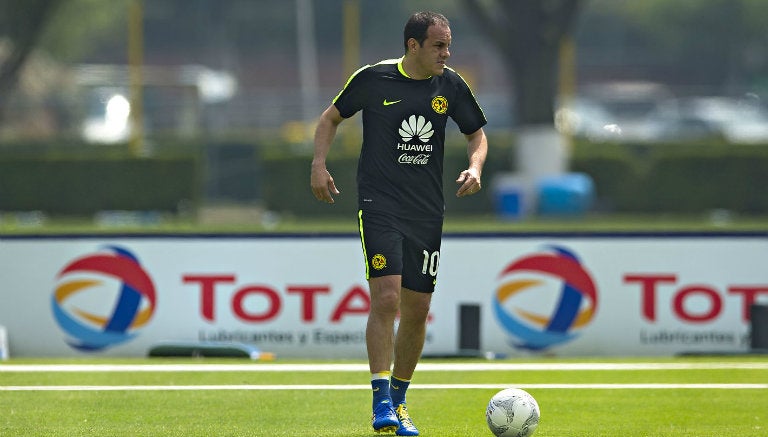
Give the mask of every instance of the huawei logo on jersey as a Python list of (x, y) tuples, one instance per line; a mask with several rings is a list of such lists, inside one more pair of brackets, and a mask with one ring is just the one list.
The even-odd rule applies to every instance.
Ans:
[(422, 116), (411, 115), (410, 117), (402, 122), (399, 131), (400, 136), (404, 142), (410, 142), (414, 137), (418, 137), (423, 142), (427, 142), (432, 136), (434, 132), (432, 128), (432, 124)]

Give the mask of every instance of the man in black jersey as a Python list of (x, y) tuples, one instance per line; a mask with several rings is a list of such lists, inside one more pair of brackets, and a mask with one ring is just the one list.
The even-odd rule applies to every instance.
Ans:
[[(443, 15), (431, 12), (419, 12), (410, 17), (404, 29), (405, 56), (363, 67), (354, 73), (320, 118), (315, 134), (315, 149), (311, 173), (311, 187), (316, 199), (329, 203), (340, 193), (326, 167), (326, 159), (340, 123), (361, 110), (363, 118), (363, 139), (357, 175), (360, 233), (371, 297), (371, 306), (366, 329), (366, 339), (373, 394), (373, 428), (377, 431), (395, 431), (397, 435), (419, 435), (406, 409), (405, 394), (423, 349), (431, 298), (435, 286), (439, 260), (444, 210), (442, 179), (446, 122), (450, 116), (468, 141), (468, 168), (457, 175), (458, 197), (474, 194), (481, 189), (481, 172), (487, 153), (487, 141), (483, 130), (486, 120), (469, 87), (460, 75), (446, 66), (451, 38), (449, 22)], [(396, 336), (393, 329), (398, 312), (400, 318)]]

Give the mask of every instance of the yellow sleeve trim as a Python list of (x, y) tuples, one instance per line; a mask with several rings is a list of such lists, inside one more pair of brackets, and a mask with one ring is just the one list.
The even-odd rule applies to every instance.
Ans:
[[(333, 100), (332, 102), (334, 104), (341, 94), (346, 88), (355, 76), (367, 68), (371, 67), (373, 65), (368, 64), (361, 67), (353, 73), (350, 76), (343, 87)], [(387, 64), (398, 63), (398, 68), (403, 74), (407, 76), (401, 68), (400, 63), (402, 61), (402, 57), (398, 59), (389, 59), (383, 60), (374, 65), (383, 64)]]
[(372, 65), (365, 65), (357, 70), (349, 77), (344, 86), (337, 95), (336, 95), (332, 101), (332, 103), (335, 103), (342, 93), (357, 74), (358, 74), (363, 70), (370, 67)]

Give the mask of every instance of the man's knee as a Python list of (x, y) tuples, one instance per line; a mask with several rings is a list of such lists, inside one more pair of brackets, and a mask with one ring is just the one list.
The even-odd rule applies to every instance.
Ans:
[(400, 304), (400, 284), (398, 278), (392, 277), (372, 278), (369, 282), (371, 294), (371, 310), (395, 314), (399, 310)]
[(401, 297), (400, 311), (401, 313), (401, 322), (424, 323), (425, 323), (429, 315), (431, 300), (431, 294), (412, 291), (413, 290), (403, 289)]

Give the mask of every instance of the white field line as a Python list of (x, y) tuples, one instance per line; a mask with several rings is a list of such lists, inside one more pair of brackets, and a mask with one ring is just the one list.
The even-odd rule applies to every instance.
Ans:
[[(9, 372), (31, 373), (36, 372), (368, 372), (368, 365), (363, 363), (347, 364), (292, 364), (270, 363), (238, 364), (4, 364), (0, 364), (0, 373)], [(439, 371), (446, 372), (489, 371), (599, 371), (666, 370), (768, 370), (768, 362), (720, 362), (698, 363), (652, 363), (647, 363), (461, 363), (420, 363), (416, 369), (421, 372)]]
[[(370, 390), (370, 384), (362, 385), (133, 385), (111, 386), (76, 386), (72, 385), (60, 386), (0, 386), (0, 392), (21, 391), (189, 391), (234, 390), (246, 391), (307, 390)], [(529, 384), (515, 385), (515, 387), (532, 390), (545, 389), (605, 389), (612, 390), (645, 389), (655, 390), (666, 389), (697, 389), (701, 390), (722, 389), (768, 389), (768, 384), (652, 384)], [(421, 384), (411, 386), (410, 389), (490, 389), (497, 390), (508, 388), (510, 385), (494, 384)]]

